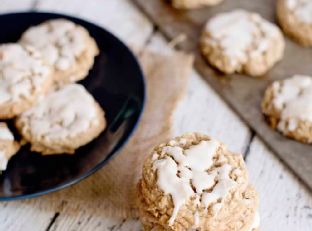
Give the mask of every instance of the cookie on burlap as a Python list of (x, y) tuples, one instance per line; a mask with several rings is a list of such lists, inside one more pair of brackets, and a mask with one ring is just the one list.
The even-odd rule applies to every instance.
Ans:
[(75, 149), (88, 143), (98, 136), (104, 129), (106, 124), (104, 116), (104, 112), (99, 105), (81, 84), (69, 84), (55, 92), (52, 92), (35, 106), (27, 111), (17, 118), (16, 123), (17, 128), (25, 140), (31, 143), (31, 150), (45, 154), (51, 154), (74, 153)]
[(308, 0), (278, 0), (277, 5), (277, 14), (279, 22), (283, 30), (287, 34), (300, 44), (306, 46), (312, 46), (312, 1)]
[(257, 76), (265, 74), (273, 65), (283, 57), (285, 44), (283, 36), (278, 27), (262, 18), (259, 14), (245, 11), (245, 10), (238, 9), (230, 12), (218, 14), (208, 21), (203, 30), (200, 42), (202, 54), (210, 64), (226, 74), (243, 73), (253, 76)]
[(262, 110), (268, 121), (271, 126), (279, 131), (286, 136), (305, 143), (312, 143), (312, 77), (300, 75), (296, 75), (288, 79), (273, 82), (266, 90), (262, 104)]
[(142, 177), (138, 184), (139, 207), (140, 217), (145, 230), (166, 230), (179, 231), (190, 229), (228, 231), (237, 230), (248, 231), (256, 228), (254, 222), (258, 207), (258, 196), (253, 187), (248, 185), (248, 180), (247, 171), (243, 159), (241, 155), (230, 153), (223, 144), (204, 135), (196, 133), (189, 133), (158, 146), (154, 149), (152, 153), (144, 163)]
[(52, 83), (52, 74), (51, 67), (43, 61), (42, 57), (39, 52), (32, 47), (13, 43), (6, 44), (0, 45), (0, 119), (9, 119), (18, 115), (29, 108), (37, 102), (38, 98), (44, 95), (49, 89)]
[(17, 143), (19, 142), (14, 141), (14, 137), (12, 133), (7, 126), (7, 124), (3, 122), (0, 122), (0, 171), (2, 171), (6, 170), (8, 162), (12, 156), (16, 154), (20, 147), (21, 146)]
[(181, 9), (191, 9), (200, 8), (206, 6), (210, 6), (218, 4), (222, 2), (224, 0), (171, 0), (172, 5), (174, 8)]
[(95, 56), (100, 52), (95, 41), (89, 34), (85, 28), (65, 19), (53, 19), (55, 20), (50, 20), (36, 26), (31, 27), (24, 32), (20, 40), (21, 44), (26, 44), (34, 46), (40, 50), (48, 63), (54, 67), (55, 75), (55, 81), (57, 85), (60, 85), (81, 80), (85, 78), (93, 65)]

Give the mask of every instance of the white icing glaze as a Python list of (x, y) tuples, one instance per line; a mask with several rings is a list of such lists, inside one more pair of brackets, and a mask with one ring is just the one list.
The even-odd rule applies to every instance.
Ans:
[(255, 216), (253, 220), (253, 222), (250, 229), (247, 230), (249, 231), (254, 231), (254, 230), (259, 228), (260, 224), (260, 217), (259, 212), (256, 212)]
[(87, 130), (89, 127), (97, 125), (98, 121), (94, 99), (81, 84), (70, 84), (57, 91), (50, 94), (35, 106), (21, 115), (20, 119), (26, 123), (28, 119), (29, 128), (25, 126), (24, 129), (30, 129), (32, 136), (36, 139), (54, 140), (65, 139), (65, 138), (75, 136)]
[(84, 29), (67, 20), (63, 19), (58, 19), (54, 20), (51, 20), (47, 22), (31, 28), (26, 31), (23, 35), (21, 39), (23, 43), (32, 45), (40, 49), (44, 56), (50, 64), (55, 66), (59, 70), (66, 70), (70, 68), (76, 61), (75, 59), (80, 56), (82, 52), (84, 52), (87, 47), (87, 40), (86, 42), (87, 33)]
[(42, 86), (47, 80), (50, 76), (50, 68), (44, 64), (39, 53), (32, 48), (28, 46), (24, 47), (18, 44), (6, 44), (0, 46), (0, 104), (15, 102), (22, 99), (26, 99), (31, 98), (33, 93), (36, 92), (41, 91)]
[(5, 153), (4, 152), (0, 150), (0, 171), (6, 170), (8, 162), (8, 159)]
[(281, 111), (281, 118), (277, 128), (282, 131), (288, 130), (292, 131), (296, 129), (299, 121), (307, 121), (312, 123), (312, 77), (308, 76), (296, 75), (291, 78), (285, 80), (281, 82), (275, 82), (273, 85), (274, 96), (273, 103), (275, 107)]
[(226, 164), (221, 167), (216, 169), (213, 173), (217, 175), (216, 181), (218, 182), (214, 187), (212, 192), (204, 192), (202, 196), (202, 202), (207, 208), (211, 203), (215, 202), (220, 199), (224, 198), (228, 194), (229, 190), (233, 188), (236, 184), (236, 182), (229, 177), (229, 175), (232, 169), (230, 165)]
[[(212, 164), (213, 163), (212, 158), (215, 153), (216, 150), (219, 145), (219, 143), (213, 140), (209, 140), (211, 141), (205, 141), (201, 142), (197, 145), (192, 146), (187, 150), (185, 150), (183, 154), (183, 149), (179, 147), (174, 147), (168, 146), (163, 148), (162, 152), (164, 153), (168, 153), (173, 156), (174, 159), (181, 165), (186, 166), (194, 170), (200, 171), (204, 171), (210, 168)], [(202, 161), (197, 161), (200, 159)]]
[(0, 140), (3, 140), (14, 141), (14, 137), (11, 131), (10, 131), (5, 123), (0, 123)]
[(181, 206), (185, 203), (188, 198), (193, 195), (193, 191), (189, 182), (189, 178), (181, 178), (177, 176), (178, 168), (177, 164), (172, 158), (166, 157), (167, 158), (155, 161), (154, 165), (158, 171), (158, 186), (166, 193), (171, 195), (173, 200), (174, 206), (175, 206), (173, 212), (169, 221), (169, 224), (172, 225), (176, 217)]
[(280, 35), (279, 29), (274, 25), (261, 18), (261, 16), (255, 13), (251, 13), (244, 10), (239, 9), (226, 13), (222, 13), (217, 15), (208, 22), (205, 29), (210, 35), (211, 43), (217, 44), (222, 48), (226, 55), (230, 57), (231, 66), (236, 66), (240, 64), (246, 63), (249, 57), (255, 57), (260, 55), (268, 49), (269, 41)]
[(293, 13), (298, 19), (305, 23), (309, 23), (308, 24), (312, 23), (312, 1), (310, 0), (286, 0), (286, 5)]
[[(199, 144), (191, 146), (189, 149), (185, 150), (179, 147), (175, 147), (167, 146), (163, 147), (161, 155), (165, 157), (155, 161), (153, 165), (154, 169), (157, 170), (158, 177), (157, 181), (158, 187), (166, 193), (171, 195), (174, 205), (174, 209), (170, 219), (168, 224), (172, 226), (182, 205), (186, 203), (191, 197), (195, 200), (196, 206), (201, 204), (207, 208), (213, 203), (222, 203), (222, 201), (227, 195), (230, 189), (236, 185), (235, 181), (231, 179), (229, 175), (232, 170), (231, 166), (227, 164), (209, 171), (213, 164), (213, 159), (220, 145), (217, 141), (213, 140), (208, 141), (201, 141)], [(195, 223), (200, 221), (196, 221), (197, 217), (194, 217)], [(211, 192), (207, 192), (203, 190), (211, 190)], [(201, 197), (203, 201), (199, 201)]]
[(196, 211), (194, 215), (194, 224), (195, 228), (199, 225), (200, 219), (198, 211)]

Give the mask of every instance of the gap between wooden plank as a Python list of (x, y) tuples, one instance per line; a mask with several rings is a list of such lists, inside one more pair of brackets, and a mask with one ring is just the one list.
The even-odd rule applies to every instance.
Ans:
[(56, 212), (53, 217), (52, 217), (50, 222), (45, 230), (46, 231), (50, 231), (50, 230), (52, 226), (56, 221), (59, 216), (60, 216), (60, 212)]
[(106, 228), (110, 231), (115, 231), (121, 228), (122, 226), (126, 221), (126, 219), (123, 219), (120, 223)]
[(246, 163), (247, 161), (248, 156), (250, 153), (250, 148), (252, 144), (252, 142), (256, 136), (256, 134), (252, 129), (251, 132), (250, 137), (249, 139), (246, 147), (244, 153), (243, 151), (243, 156)]

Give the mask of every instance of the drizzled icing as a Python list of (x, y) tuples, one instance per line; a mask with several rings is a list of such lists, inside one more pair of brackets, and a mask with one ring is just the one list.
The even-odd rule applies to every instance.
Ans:
[(312, 23), (312, 1), (310, 0), (286, 0), (286, 5), (293, 13), (298, 19), (305, 23)]
[(78, 26), (71, 22), (67, 20), (63, 19), (57, 19), (55, 20), (51, 20), (47, 22), (31, 28), (26, 31), (23, 35), (21, 39), (21, 43), (29, 44), (39, 48), (43, 55), (50, 64), (55, 66), (59, 70), (63, 71), (69, 69), (76, 61), (75, 59), (80, 56), (82, 52), (84, 52), (87, 47), (87, 43), (86, 38), (88, 35), (86, 31), (82, 27)]
[(312, 77), (308, 76), (298, 75), (293, 76), (293, 77), (280, 82), (274, 82), (273, 85), (274, 96), (273, 103), (276, 108), (281, 111), (280, 120), (278, 124), (278, 129), (281, 131), (292, 131), (296, 129), (299, 121), (307, 121), (312, 123)]
[(238, 9), (231, 12), (218, 14), (207, 23), (205, 30), (209, 32), (211, 43), (219, 46), (222, 48), (226, 55), (230, 57), (230, 65), (234, 66), (246, 63), (249, 57), (259, 56), (268, 49), (270, 41), (276, 37), (282, 36), (279, 30), (277, 27), (261, 18), (261, 16), (255, 13), (250, 13), (240, 9)]
[[(221, 203), (228, 193), (237, 183), (231, 179), (229, 175), (233, 169), (228, 163), (211, 170), (214, 165), (214, 161), (213, 160), (220, 145), (220, 143), (214, 140), (210, 140), (208, 141), (201, 141), (199, 144), (191, 146), (189, 149), (185, 150), (179, 147), (175, 147), (167, 146), (163, 147), (161, 154), (163, 158), (155, 160), (153, 166), (156, 171), (157, 169), (157, 181), (158, 187), (166, 193), (171, 195), (174, 204), (174, 208), (171, 216), (169, 220), (169, 225), (173, 225), (174, 222), (180, 209), (189, 199), (193, 198), (197, 206), (202, 206), (207, 208), (213, 203)], [(194, 215), (194, 219), (196, 223), (199, 223), (199, 215), (196, 211)], [(217, 212), (222, 206), (216, 206)]]
[(233, 188), (237, 183), (229, 177), (230, 171), (231, 173), (232, 168), (230, 165), (226, 164), (221, 167), (216, 169), (216, 170), (211, 174), (216, 176), (216, 179), (218, 183), (214, 186), (213, 191), (209, 193), (207, 192), (203, 193), (202, 198), (202, 205), (203, 203), (205, 207), (207, 207), (213, 202), (219, 199), (220, 198), (225, 198), (231, 188)]
[(7, 156), (6, 156), (5, 152), (0, 150), (0, 171), (5, 170), (7, 168), (8, 160)]
[(21, 121), (29, 125), (22, 128), (26, 130), (29, 129), (34, 139), (55, 140), (63, 139), (65, 138), (75, 136), (80, 133), (86, 131), (89, 127), (97, 125), (99, 121), (98, 121), (95, 104), (95, 101), (82, 85), (78, 84), (70, 84), (57, 91), (50, 94), (33, 108), (23, 113), (19, 119)]
[[(14, 137), (12, 133), (7, 126), (6, 123), (0, 122), (0, 143), (4, 141), (14, 141)], [(2, 151), (0, 147), (0, 171), (5, 170), (7, 166), (9, 158), (4, 147), (4, 151), (3, 149)]]
[(14, 139), (14, 137), (12, 133), (9, 129), (5, 123), (1, 123), (0, 121), (0, 140), (13, 141)]
[(259, 228), (260, 224), (260, 217), (259, 212), (256, 212), (254, 217), (253, 222), (250, 228), (250, 229), (247, 230), (249, 231), (254, 231), (254, 230)]
[(26, 99), (30, 99), (32, 95), (41, 91), (42, 86), (50, 77), (50, 68), (45, 64), (43, 62), (40, 54), (32, 48), (28, 46), (22, 46), (18, 44), (6, 44), (0, 46), (0, 104), (15, 102), (19, 100)]

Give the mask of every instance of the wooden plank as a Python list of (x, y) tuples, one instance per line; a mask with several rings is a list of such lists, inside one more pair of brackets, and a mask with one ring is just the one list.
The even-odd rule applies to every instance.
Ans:
[[(198, 40), (203, 26), (208, 19), (217, 13), (231, 10), (237, 8), (237, 1), (225, 1), (218, 6), (191, 11), (180, 11), (172, 9), (165, 1), (153, 0), (148, 1), (142, 0), (133, 0), (159, 27), (162, 31), (170, 40), (182, 34), (188, 38), (184, 42), (179, 45), (181, 49), (193, 52), (196, 56), (195, 66), (199, 72), (210, 84), (229, 104), (257, 133), (282, 160), (299, 176), (312, 188), (312, 157), (311, 153), (312, 149), (311, 145), (306, 145), (286, 138), (270, 128), (265, 121), (260, 110), (260, 105), (263, 95), (265, 89), (272, 80), (282, 79), (298, 73), (303, 74), (310, 74), (312, 71), (312, 50), (301, 47), (288, 39), (286, 39), (286, 49), (284, 59), (262, 78), (253, 78), (243, 75), (224, 76), (217, 72), (206, 63), (200, 53), (198, 47)], [(259, 1), (239, 0), (239, 7), (249, 10), (258, 12), (271, 21), (275, 21), (275, 0), (263, 0)]]
[(150, 35), (153, 29), (152, 25), (146, 17), (139, 11), (127, 0), (117, 0), (111, 1), (107, 0), (101, 1), (88, 1), (88, 3), (83, 0), (40, 0), (37, 5), (36, 9), (38, 10), (49, 11), (73, 15), (88, 20), (109, 30), (126, 43), (131, 46), (142, 46)]
[(254, 183), (260, 194), (260, 204), (261, 226), (261, 230), (306, 231), (312, 231), (312, 194), (300, 183), (296, 177), (286, 169), (283, 165), (265, 146), (258, 138), (255, 138), (251, 144), (249, 153), (247, 159), (247, 164), (250, 175), (250, 180)]
[[(136, 230), (140, 230), (140, 226), (138, 221), (129, 219), (125, 220), (114, 218), (107, 218), (100, 215), (102, 214), (86, 214), (83, 208), (85, 204), (76, 205), (73, 200), (70, 207), (66, 203), (66, 195), (49, 200), (49, 199), (54, 194), (32, 200), (0, 203), (0, 230), (45, 230), (51, 220), (54, 216), (56, 212), (60, 212), (55, 221), (51, 226), (49, 230), (112, 230), (117, 231)], [(198, 75), (194, 72), (191, 80), (190, 87), (187, 96), (178, 109), (176, 115), (176, 133), (197, 129), (215, 136), (229, 144), (230, 148), (239, 151), (244, 151), (250, 137), (250, 133), (248, 129), (224, 103), (212, 89), (203, 82)], [(259, 149), (265, 149), (262, 144), (258, 145), (252, 143), (248, 159), (248, 165), (250, 169), (252, 181), (256, 182), (256, 185), (260, 190), (261, 195), (266, 195), (267, 190), (273, 191), (269, 201), (273, 203), (282, 191), (274, 190), (275, 184), (275, 179), (268, 187), (264, 185), (271, 181), (271, 176), (276, 174), (273, 170), (276, 166), (276, 162), (280, 166), (279, 170), (284, 176), (284, 181), (279, 185), (284, 190), (289, 190), (289, 188), (295, 188), (290, 194), (290, 202), (287, 202), (285, 207), (281, 206), (274, 208), (293, 211), (283, 224), (283, 229), (277, 229), (271, 224), (278, 224), (284, 219), (283, 215), (275, 216), (267, 216), (265, 211), (275, 212), (271, 207), (271, 203), (265, 203), (266, 207), (262, 208), (261, 214), (265, 220), (262, 227), (263, 230), (300, 230), (307, 231), (307, 227), (311, 227), (310, 220), (302, 218), (312, 216), (311, 213), (306, 212), (302, 213), (297, 211), (295, 207), (298, 203), (295, 196), (297, 192), (301, 193), (300, 201), (303, 201), (298, 208), (309, 212), (311, 207), (309, 196), (295, 178), (284, 169), (278, 161), (268, 151), (260, 152)], [(160, 50), (162, 44), (165, 48), (166, 43), (160, 35), (156, 35), (152, 39), (151, 45), (147, 46)], [(258, 163), (265, 163), (271, 168), (266, 169), (262, 169), (264, 173), (260, 176)], [(198, 99), (203, 106), (199, 105), (190, 111), (189, 106), (197, 103)], [(290, 229), (285, 226), (287, 222), (292, 224)], [(202, 115), (197, 119), (194, 119), (194, 114)], [(169, 52), (169, 49), (163, 48), (164, 52)], [(266, 201), (267, 197), (263, 196), (262, 201)], [(222, 118), (216, 123), (216, 117)], [(256, 152), (260, 158), (254, 158)], [(298, 217), (301, 217), (298, 223), (295, 222)], [(230, 136), (227, 129), (230, 125)], [(273, 161), (272, 166), (266, 163)], [(272, 159), (267, 157), (268, 152)], [(144, 44), (144, 41), (137, 44)], [(211, 110), (213, 110), (214, 115), (212, 115)], [(281, 200), (282, 205), (285, 200)], [(238, 133), (239, 138), (235, 137)], [(158, 41), (159, 45), (155, 45)], [(65, 202), (61, 202), (64, 198)]]
[(91, 214), (85, 214), (83, 217), (81, 213), (80, 216), (76, 218), (75, 217), (64, 214), (61, 219), (57, 219), (55, 223), (54, 222), (49, 231), (56, 231), (60, 230), (61, 231), (65, 230), (86, 231), (101, 231), (105, 230), (114, 231), (137, 231), (141, 230), (141, 225), (138, 219), (129, 219), (109, 218), (101, 216), (95, 216)]
[(19, 0), (17, 4), (17, 1), (7, 0), (1, 0), (0, 3), (0, 13), (7, 13), (12, 12), (23, 11), (32, 10), (35, 5), (36, 1), (37, 0)]
[(27, 230), (38, 231), (45, 230), (48, 225), (53, 217), (55, 213), (56, 208), (52, 205), (47, 209), (42, 209), (40, 204), (42, 203), (38, 200), (38, 201), (33, 200), (31, 203), (26, 201), (22, 201), (2, 202), (0, 204), (0, 230), (5, 230), (9, 231), (12, 230), (16, 231)]

